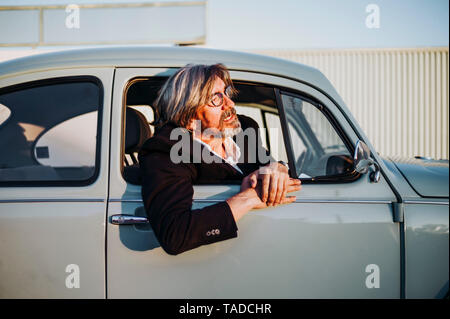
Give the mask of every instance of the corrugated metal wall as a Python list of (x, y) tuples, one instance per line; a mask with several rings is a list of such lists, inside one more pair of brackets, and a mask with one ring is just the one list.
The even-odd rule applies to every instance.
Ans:
[(438, 159), (449, 159), (448, 92), (449, 63), (448, 58), (449, 48), (439, 48), (409, 49), (376, 49), (297, 51), (282, 50), (276, 51), (258, 51), (257, 53), (289, 59), (315, 67), (322, 71), (333, 84), (377, 150), (384, 156), (426, 156)]

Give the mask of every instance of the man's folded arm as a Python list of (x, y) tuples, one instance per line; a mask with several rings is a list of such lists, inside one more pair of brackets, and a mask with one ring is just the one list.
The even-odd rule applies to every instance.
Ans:
[(176, 164), (171, 161), (169, 155), (165, 153), (152, 153), (140, 158), (140, 162), (143, 179), (142, 192), (144, 203), (150, 223), (161, 246), (167, 253), (175, 255), (199, 246), (237, 237), (237, 227), (230, 208), (226, 201), (199, 209), (192, 210), (193, 192), (193, 182), (196, 172), (193, 165), (180, 163)]

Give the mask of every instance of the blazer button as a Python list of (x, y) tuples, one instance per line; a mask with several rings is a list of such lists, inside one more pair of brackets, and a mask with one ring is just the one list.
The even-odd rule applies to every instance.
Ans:
[(215, 231), (216, 235), (219, 235), (220, 234), (220, 230), (218, 229), (216, 229), (216, 233)]
[(206, 233), (206, 236), (210, 236), (211, 234), (210, 230), (209, 232), (208, 230)]

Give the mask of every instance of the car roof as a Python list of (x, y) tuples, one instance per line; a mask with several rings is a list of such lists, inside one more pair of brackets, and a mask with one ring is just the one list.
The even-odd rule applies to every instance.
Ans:
[(169, 47), (147, 46), (120, 46), (114, 47), (106, 46), (49, 52), (11, 60), (0, 63), (0, 79), (19, 74), (55, 69), (101, 67), (181, 67), (189, 63), (200, 64), (208, 64), (221, 63), (227, 66), (230, 70), (247, 71), (276, 75), (300, 81), (318, 88), (341, 105), (342, 101), (332, 85), (324, 75), (317, 69), (298, 63), (279, 58), (250, 53), (197, 47)]

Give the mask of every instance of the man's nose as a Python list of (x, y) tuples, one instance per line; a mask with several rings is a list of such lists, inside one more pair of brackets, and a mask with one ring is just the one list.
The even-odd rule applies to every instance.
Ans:
[(234, 101), (224, 94), (224, 101), (223, 105), (225, 109), (234, 107), (235, 105)]

